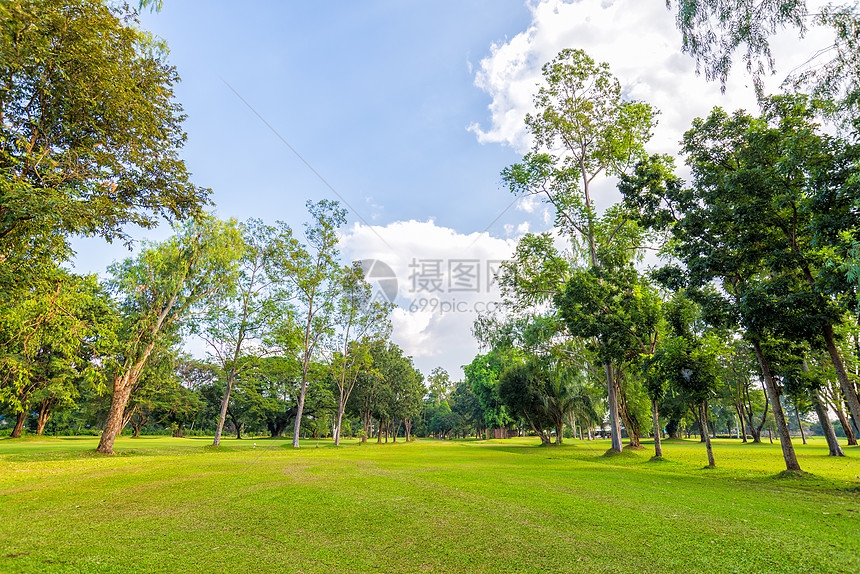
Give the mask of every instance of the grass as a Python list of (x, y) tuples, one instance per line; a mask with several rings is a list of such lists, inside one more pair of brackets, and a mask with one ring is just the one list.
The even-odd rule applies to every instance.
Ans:
[(536, 439), (485, 441), (432, 441), (333, 448), (330, 441), (307, 441), (296, 451), (286, 439), (224, 440), (221, 450), (206, 449), (210, 439), (145, 438), (117, 440), (118, 457), (95, 455), (96, 438), (0, 440), (0, 572), (168, 572), (181, 571), (304, 572), (792, 572), (860, 572), (860, 449), (847, 448), (847, 458), (830, 459), (823, 441), (795, 446), (805, 474), (778, 479), (782, 466), (779, 444), (744, 445), (728, 440), (714, 442), (717, 468), (705, 471), (705, 448), (696, 441), (664, 442), (664, 460), (655, 465), (651, 447), (606, 458), (608, 441), (570, 442), (561, 448), (539, 448)]

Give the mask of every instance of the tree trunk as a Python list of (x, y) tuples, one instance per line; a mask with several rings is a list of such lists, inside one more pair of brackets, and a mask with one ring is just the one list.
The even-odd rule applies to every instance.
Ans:
[(220, 408), (218, 422), (213, 443), (213, 446), (219, 446), (223, 430), (223, 427), (226, 419), (226, 415), (229, 404), (229, 400), (232, 388), (234, 377), (232, 373), (228, 377), (227, 384)]
[(706, 401), (699, 404), (700, 420), (701, 421), (700, 432), (704, 436), (708, 460), (708, 466), (712, 468), (715, 467), (715, 462), (710, 438), (708, 430), (707, 413)]
[(16, 417), (16, 423), (10, 436), (10, 438), (21, 438), (22, 434), (23, 427), (27, 417), (28, 413), (28, 408), (21, 411), (23, 412), (18, 413)]
[(123, 418), (125, 407), (129, 399), (132, 388), (131, 374), (127, 373), (115, 381), (109, 414), (97, 448), (95, 452), (114, 455), (113, 446), (116, 438), (122, 431), (124, 424)]
[(51, 416), (50, 406), (43, 404), (44, 405), (40, 408), (37, 423), (37, 430), (36, 434), (39, 436), (43, 435), (44, 429)]
[(795, 412), (797, 421), (801, 435), (802, 439), (802, 443), (806, 446), (807, 442), (803, 428), (801, 419), (799, 413), (799, 409), (796, 399), (794, 403)]
[(772, 406), (774, 418), (779, 433), (781, 446), (787, 471), (800, 471), (801, 469), (796, 457), (783, 413), (781, 405), (779, 401), (779, 391), (773, 379), (768, 362), (765, 357), (758, 341), (754, 341), (753, 346), (761, 368)]
[(562, 445), (563, 443), (563, 423), (559, 423), (556, 427), (556, 444), (558, 445)]
[(705, 428), (701, 417), (701, 409), (697, 406), (693, 410), (697, 425), (700, 443), (706, 442), (706, 438), (707, 432), (703, 430)]
[(340, 441), (342, 420), (344, 412), (344, 406), (339, 404), (337, 420), (337, 425), (334, 434), (334, 442), (335, 446), (340, 446)]
[(306, 372), (307, 366), (303, 370), (302, 382), (298, 404), (296, 418), (294, 426), (293, 442), (292, 444), (293, 448), (299, 448), (299, 441), (301, 426), (301, 422), (306, 395), (307, 387), (307, 374)]
[(652, 414), (654, 433), (655, 457), (662, 458), (661, 432), (658, 413), (658, 405), (657, 401), (652, 399)]
[(836, 344), (832, 326), (828, 325), (823, 328), (823, 333), (826, 346), (837, 375), (837, 379), (843, 394), (848, 410), (849, 418), (853, 421), (855, 429), (860, 433), (860, 400), (853, 384), (849, 379), (840, 353)]
[(833, 406), (844, 432), (846, 436), (848, 446), (857, 446), (858, 443), (852, 427), (845, 414), (838, 402), (833, 405)]
[(739, 430), (742, 436), (742, 442), (747, 444), (747, 432), (745, 419), (744, 406), (742, 401), (735, 405), (738, 412), (740, 424), (739, 425)]
[(242, 429), (242, 425), (237, 419), (232, 412), (228, 409), (227, 413), (234, 425), (236, 434), (236, 439), (241, 440), (242, 438), (241, 433)]
[(621, 439), (621, 433), (619, 415), (617, 392), (617, 388), (611, 363), (607, 361), (604, 366), (606, 376), (608, 395), (608, 402), (610, 418), (611, 434), (611, 449), (621, 453), (623, 449)]
[(629, 446), (636, 448), (640, 446), (641, 426), (638, 420), (633, 413), (631, 413), (627, 406), (626, 394), (617, 386), (618, 392), (619, 413), (621, 420), (625, 423), (625, 428), (628, 434)]
[(820, 398), (816, 390), (811, 393), (814, 407), (829, 447), (829, 456), (845, 456), (838, 442), (833, 426), (830, 421), (827, 410)]

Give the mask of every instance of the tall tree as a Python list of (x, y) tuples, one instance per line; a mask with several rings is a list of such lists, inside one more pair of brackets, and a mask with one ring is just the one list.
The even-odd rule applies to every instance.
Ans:
[(369, 340), (378, 337), (386, 337), (390, 331), (390, 313), (392, 307), (390, 303), (374, 300), (371, 286), (365, 279), (360, 262), (353, 262), (352, 266), (342, 270), (340, 280), (341, 284), (335, 312), (334, 320), (336, 327), (334, 341), (337, 345), (337, 351), (334, 357), (335, 377), (338, 403), (337, 418), (334, 434), (336, 447), (340, 445), (341, 425), (349, 397), (357, 381), (358, 374), (362, 369), (369, 368), (372, 361), (369, 352)]
[(290, 300), (296, 311), (295, 322), (291, 315), (283, 314), (273, 327), (271, 339), (276, 345), (290, 349), (298, 346), (301, 365), (301, 375), (292, 447), (298, 448), (302, 418), (308, 386), (309, 367), (320, 350), (320, 344), (333, 333), (337, 299), (341, 288), (337, 229), (346, 223), (346, 211), (333, 201), (323, 200), (316, 203), (308, 202), (307, 207), (312, 219), (311, 223), (305, 225), (306, 246), (297, 241), (291, 242), (289, 260), (271, 269), (272, 277), (281, 287), (281, 301)]
[[(645, 103), (627, 101), (623, 98), (619, 82), (611, 75), (607, 64), (598, 64), (583, 51), (567, 49), (542, 68), (544, 83), (535, 97), (537, 113), (526, 116), (526, 124), (534, 140), (533, 150), (523, 158), (523, 162), (504, 169), (502, 176), (513, 193), (540, 196), (555, 208), (557, 228), (564, 236), (584, 242), (587, 259), (592, 267), (599, 266), (598, 242), (613, 243), (615, 233), (598, 237), (598, 215), (592, 195), (592, 184), (597, 177), (619, 175), (644, 154), (643, 144), (650, 138), (656, 112)], [(621, 451), (620, 428), (614, 378), (611, 363), (605, 362), (605, 370), (613, 433), (612, 449)]]
[[(213, 444), (218, 447), (226, 416), (232, 390), (241, 373), (255, 364), (254, 346), (261, 353), (260, 346), (270, 327), (267, 312), (271, 308), (270, 299), (275, 291), (268, 271), (273, 265), (284, 264), (291, 255), (289, 248), (293, 243), (290, 228), (269, 226), (258, 220), (250, 220), (238, 226), (242, 237), (236, 282), (226, 282), (218, 299), (210, 301), (196, 329), (208, 344), (211, 352), (225, 376), (225, 387)], [(289, 318), (291, 309), (286, 304), (277, 310)]]
[(38, 280), (40, 267), (70, 256), (68, 234), (98, 235), (108, 239), (127, 238), (122, 228), (129, 223), (145, 227), (155, 227), (162, 218), (181, 219), (198, 212), (210, 192), (190, 184), (184, 163), (178, 156), (185, 137), (181, 127), (183, 112), (172, 96), (178, 77), (174, 68), (165, 63), (166, 52), (135, 26), (133, 14), (126, 5), (97, 0), (10, 0), (0, 4), (0, 204), (0, 294), (8, 297), (14, 288)]
[(142, 372), (152, 351), (166, 335), (180, 328), (191, 312), (232, 282), (239, 250), (240, 235), (233, 222), (221, 222), (208, 215), (179, 227), (174, 236), (160, 244), (150, 244), (135, 257), (112, 266), (110, 286), (117, 300), (121, 317), (120, 346), (114, 363), (110, 368), (112, 379), (112, 396), (110, 412), (96, 452), (112, 454), (114, 440), (123, 428), (123, 414), (131, 392)]

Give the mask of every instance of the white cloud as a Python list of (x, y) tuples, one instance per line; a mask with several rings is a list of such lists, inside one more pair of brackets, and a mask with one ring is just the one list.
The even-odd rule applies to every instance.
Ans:
[[(674, 15), (660, 1), (624, 0), (536, 0), (528, 3), (533, 19), (528, 29), (502, 44), (492, 44), (489, 56), (480, 62), (475, 77), (475, 85), (491, 96), (489, 127), (484, 127), (476, 123), (469, 127), (481, 143), (502, 143), (522, 152), (531, 146), (524, 125), (525, 115), (533, 109), (532, 97), (541, 78), (540, 68), (564, 48), (582, 48), (595, 60), (609, 63), (611, 71), (619, 78), (624, 93), (630, 98), (645, 101), (660, 110), (659, 123), (651, 142), (651, 152), (675, 153), (683, 133), (688, 129), (693, 118), (705, 116), (715, 104), (731, 110), (741, 108), (754, 110), (756, 105), (751, 83), (742, 65), (736, 65), (723, 95), (718, 84), (705, 82), (704, 77), (696, 76), (694, 60), (680, 52), (681, 38), (674, 25)], [(774, 39), (772, 46), (781, 73), (767, 79), (767, 88), (774, 93), (785, 74), (806, 60), (817, 48), (828, 43), (826, 31), (812, 31), (802, 42), (797, 39), (796, 32), (789, 30)]]
[[(484, 233), (461, 234), (452, 229), (438, 226), (432, 221), (409, 221), (393, 222), (385, 226), (372, 226), (356, 223), (344, 232), (341, 239), (344, 261), (374, 259), (388, 264), (397, 280), (397, 308), (392, 317), (392, 340), (414, 358), (416, 366), (427, 375), (435, 366), (442, 366), (455, 378), (462, 377), (461, 366), (469, 363), (479, 349), (471, 334), (471, 326), (478, 312), (499, 299), (497, 286), (488, 287), (489, 274), (499, 261), (510, 258), (517, 239), (499, 239)], [(528, 228), (521, 226), (516, 231), (521, 232)]]

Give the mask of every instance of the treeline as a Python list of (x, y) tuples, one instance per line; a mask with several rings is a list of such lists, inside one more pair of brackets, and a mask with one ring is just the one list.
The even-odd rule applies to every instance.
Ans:
[[(843, 455), (830, 417), (835, 413), (842, 434), (855, 446), (860, 413), (857, 388), (860, 245), (860, 153), (856, 117), (843, 117), (839, 136), (816, 123), (842, 109), (832, 101), (795, 93), (761, 98), (759, 114), (715, 108), (707, 118), (695, 120), (678, 150), (689, 168), (689, 182), (677, 176), (672, 157), (649, 155), (645, 149), (658, 113), (646, 103), (627, 100), (605, 64), (597, 64), (583, 51), (565, 50), (543, 68), (544, 82), (535, 96), (536, 112), (525, 120), (534, 144), (531, 152), (501, 175), (513, 194), (539, 196), (556, 223), (552, 232), (525, 235), (500, 274), (505, 308), (474, 323), (474, 334), (488, 351), (467, 367), (467, 376), (485, 408), (488, 426), (526, 425), (547, 444), (553, 432), (561, 443), (563, 427), (593, 429), (608, 421), (613, 450), (622, 451), (622, 424), (631, 448), (647, 435), (655, 437), (655, 456), (662, 456), (661, 440), (693, 425), (705, 442), (710, 466), (715, 464), (709, 438), (718, 429), (760, 442), (763, 432), (777, 433), (788, 470), (801, 470), (790, 438), (789, 416), (801, 432), (805, 418), (815, 419), (834, 456)], [(595, 181), (604, 176), (616, 177), (623, 200), (600, 211), (595, 202)], [(645, 268), (644, 253), (651, 251), (662, 263)]]

